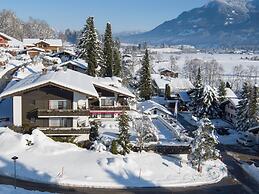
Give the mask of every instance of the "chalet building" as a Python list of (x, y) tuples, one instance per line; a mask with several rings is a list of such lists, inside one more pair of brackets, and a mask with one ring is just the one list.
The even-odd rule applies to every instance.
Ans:
[(136, 97), (126, 88), (122, 87), (115, 78), (95, 78), (69, 69), (63, 68), (65, 69), (47, 70), (45, 69), (41, 72), (29, 76), (10, 87), (0, 94), (0, 99), (12, 97), (13, 116), (12, 121), (14, 126), (38, 127), (53, 132), (54, 129), (62, 130), (64, 131), (68, 129), (78, 132), (83, 129), (89, 129), (89, 120), (114, 119), (125, 110), (129, 110), (134, 107), (129, 103), (131, 99)]
[(22, 49), (23, 47), (23, 43), (20, 41), (16, 39), (5, 34), (0, 32), (0, 47), (8, 48), (17, 49)]
[(224, 119), (230, 122), (235, 126), (237, 121), (236, 119), (237, 115), (237, 108), (239, 101), (238, 97), (236, 95), (230, 88), (226, 88), (226, 100), (221, 104), (221, 108), (223, 111), (223, 115)]
[(83, 73), (85, 73), (87, 71), (88, 65), (84, 60), (80, 59), (72, 59), (74, 60), (70, 60), (60, 64), (59, 66), (62, 67), (67, 67), (69, 69)]
[(142, 112), (146, 114), (150, 114), (152, 116), (160, 116), (165, 118), (172, 117), (173, 117), (173, 114), (163, 106), (151, 100), (146, 100), (148, 101), (144, 101), (140, 103), (138, 103), (137, 108), (140, 111), (138, 112)]
[(45, 50), (40, 48), (35, 47), (31, 47), (26, 49), (25, 50), (26, 54), (30, 56), (30, 58), (34, 58), (34, 57), (39, 55), (40, 54), (45, 52)]
[(43, 49), (46, 51), (44, 52), (49, 52), (53, 53), (58, 52), (62, 49), (63, 45), (62, 44), (62, 40), (60, 39), (24, 39), (23, 42), (24, 46), (26, 49), (30, 48), (34, 48), (34, 47), (38, 48)]
[(168, 68), (161, 68), (158, 70), (160, 75), (168, 77), (177, 78), (178, 78), (178, 73), (173, 71)]
[(188, 91), (194, 88), (193, 84), (187, 79), (183, 78), (175, 78), (162, 76), (158, 74), (153, 74), (151, 75), (152, 79), (152, 83), (155, 93), (160, 96), (164, 96), (165, 94), (165, 88), (167, 84), (170, 86), (171, 91), (172, 95), (177, 95), (180, 93), (178, 92)]

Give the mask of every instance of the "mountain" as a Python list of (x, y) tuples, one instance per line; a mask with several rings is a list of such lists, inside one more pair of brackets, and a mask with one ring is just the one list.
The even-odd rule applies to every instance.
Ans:
[(259, 47), (259, 0), (214, 0), (201, 7), (190, 10), (181, 14), (175, 19), (167, 21), (150, 31), (134, 35), (124, 36), (119, 37), (124, 41), (134, 43), (145, 42), (153, 44), (160, 44), (164, 43), (169, 44), (189, 44), (201, 47), (244, 47), (248, 46), (253, 47)]

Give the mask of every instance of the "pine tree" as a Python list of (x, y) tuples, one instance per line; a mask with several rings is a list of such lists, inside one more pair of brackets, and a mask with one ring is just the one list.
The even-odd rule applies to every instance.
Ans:
[(170, 99), (171, 97), (171, 89), (169, 85), (170, 84), (166, 84), (165, 89), (165, 99)]
[(87, 73), (92, 76), (96, 76), (97, 72), (96, 71), (98, 66), (98, 62), (100, 62), (102, 57), (101, 58), (101, 54), (100, 43), (98, 39), (98, 35), (96, 30), (94, 26), (94, 17), (90, 17), (86, 20), (86, 24), (83, 30), (77, 47), (79, 52), (78, 54), (80, 58), (84, 59), (88, 64), (88, 68)]
[(113, 55), (114, 57), (113, 58), (114, 62), (114, 66), (113, 75), (119, 77), (121, 76), (121, 72), (122, 66), (120, 51), (116, 48), (114, 48)]
[(131, 146), (130, 143), (130, 139), (129, 128), (130, 130), (129, 121), (130, 119), (128, 115), (124, 112), (119, 116), (119, 128), (118, 143), (121, 147), (121, 149), (119, 151), (120, 154), (124, 155), (129, 153), (130, 151)]
[(198, 114), (198, 102), (200, 98), (202, 95), (203, 88), (201, 74), (201, 70), (199, 66), (198, 70), (194, 84), (195, 88), (193, 89), (193, 93), (191, 95), (191, 108), (195, 116), (199, 115)]
[(193, 167), (197, 167), (199, 172), (201, 169), (201, 165), (206, 161), (212, 159), (217, 159), (219, 156), (219, 152), (216, 148), (217, 143), (218, 143), (214, 134), (215, 129), (210, 120), (206, 118), (204, 118), (203, 120), (202, 118), (201, 126), (194, 132), (195, 136), (191, 144), (191, 152), (188, 156), (189, 161), (192, 163)]
[(198, 70), (195, 81), (194, 86), (196, 88), (201, 88), (202, 86), (201, 70), (201, 69), (199, 66)]
[(89, 124), (91, 125), (89, 139), (92, 143), (93, 142), (97, 140), (99, 136), (98, 127), (99, 127), (97, 122), (94, 121)]
[(219, 102), (218, 97), (216, 91), (209, 86), (208, 85), (203, 88), (203, 90), (201, 96), (197, 101), (196, 110), (195, 114), (200, 118), (208, 117), (211, 118), (218, 118), (221, 112), (219, 105)]
[(111, 24), (109, 23), (107, 23), (105, 32), (104, 37), (104, 46), (103, 50), (104, 62), (104, 68), (103, 72), (104, 76), (108, 77), (112, 77), (113, 75), (113, 46), (112, 31)]
[(152, 93), (151, 76), (151, 72), (149, 60), (149, 54), (147, 49), (146, 48), (145, 54), (142, 60), (142, 65), (140, 79), (140, 98), (142, 98), (146, 100), (150, 100)]
[(251, 86), (246, 82), (244, 82), (241, 95), (241, 99), (238, 104), (237, 109), (237, 130), (243, 131), (247, 131), (248, 130), (250, 126), (249, 119), (249, 97), (251, 93)]
[(251, 95), (249, 97), (249, 125), (250, 123), (249, 127), (254, 127), (258, 125), (258, 116), (257, 118), (258, 105), (257, 101), (258, 97), (258, 89), (255, 84), (255, 86), (252, 88), (251, 89)]
[(220, 80), (220, 86), (219, 84), (218, 94), (220, 102), (223, 102), (226, 98), (226, 86), (224, 81)]

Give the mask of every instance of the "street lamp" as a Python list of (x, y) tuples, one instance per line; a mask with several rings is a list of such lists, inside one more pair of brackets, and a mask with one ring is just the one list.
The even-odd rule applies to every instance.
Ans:
[(14, 162), (14, 177), (15, 183), (14, 186), (16, 190), (16, 160), (19, 158), (16, 156), (14, 156), (11, 158)]

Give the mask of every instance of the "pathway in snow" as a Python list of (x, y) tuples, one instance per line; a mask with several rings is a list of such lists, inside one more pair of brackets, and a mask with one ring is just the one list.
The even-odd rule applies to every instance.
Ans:
[(173, 142), (171, 141), (176, 137), (170, 129), (168, 129), (168, 127), (163, 124), (159, 119), (155, 118), (151, 120), (157, 129), (159, 138), (159, 142), (160, 141), (163, 143)]

